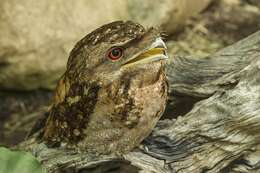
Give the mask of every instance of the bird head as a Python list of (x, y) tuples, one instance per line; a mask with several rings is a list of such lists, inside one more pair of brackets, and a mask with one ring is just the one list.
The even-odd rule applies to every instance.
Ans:
[(160, 32), (154, 28), (150, 28), (146, 30), (140, 25), (127, 20), (127, 22), (117, 21), (105, 25), (97, 29), (89, 34), (76, 44), (75, 48), (72, 51), (68, 61), (66, 75), (72, 80), (95, 82), (99, 83), (101, 86), (119, 79), (123, 76), (130, 74), (142, 75), (144, 77), (145, 72), (148, 72), (145, 76), (146, 78), (154, 76), (156, 71), (162, 67), (167, 57), (166, 50), (165, 52), (166, 47), (160, 36)]

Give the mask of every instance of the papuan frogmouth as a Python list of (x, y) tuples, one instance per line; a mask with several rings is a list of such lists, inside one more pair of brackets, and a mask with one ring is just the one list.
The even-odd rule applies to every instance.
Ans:
[(148, 136), (163, 113), (166, 105), (168, 87), (164, 70), (167, 57), (165, 45), (161, 38), (159, 29), (152, 28), (146, 29), (142, 26), (130, 21), (125, 22), (121, 21), (117, 21), (105, 25), (93, 31), (78, 42), (71, 52), (67, 64), (67, 69), (59, 81), (55, 91), (53, 102), (47, 115), (45, 121), (41, 121), (42, 126), (39, 138), (51, 147), (63, 147), (101, 154), (118, 153), (124, 153), (129, 151), (140, 144), (143, 139)]

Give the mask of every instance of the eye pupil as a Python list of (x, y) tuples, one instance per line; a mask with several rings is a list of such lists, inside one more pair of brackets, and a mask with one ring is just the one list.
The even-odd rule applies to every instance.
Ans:
[(117, 60), (121, 58), (123, 54), (123, 49), (120, 47), (114, 47), (109, 50), (107, 55), (109, 59), (113, 60)]
[(118, 49), (113, 49), (111, 53), (112, 53), (113, 56), (117, 56), (120, 55), (120, 50)]

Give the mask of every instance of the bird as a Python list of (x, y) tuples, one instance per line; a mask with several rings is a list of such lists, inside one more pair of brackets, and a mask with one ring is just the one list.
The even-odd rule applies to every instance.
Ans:
[(59, 80), (55, 90), (52, 103), (46, 117), (38, 122), (42, 127), (33, 129), (41, 129), (37, 138), (45, 143), (50, 147), (58, 147), (97, 154), (126, 153), (132, 150), (136, 147), (149, 135), (164, 112), (168, 95), (168, 85), (165, 70), (166, 61), (168, 58), (166, 45), (162, 39), (160, 30), (154, 27), (146, 28), (139, 24), (131, 21), (116, 21), (104, 25), (100, 27), (88, 34), (75, 45), (70, 54), (67, 63), (66, 70)]

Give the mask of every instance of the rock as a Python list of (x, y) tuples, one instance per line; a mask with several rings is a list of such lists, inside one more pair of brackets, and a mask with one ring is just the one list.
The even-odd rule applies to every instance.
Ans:
[[(121, 19), (125, 14), (125, 9), (114, 8), (108, 1), (98, 0), (93, 1), (77, 0), (78, 1), (68, 0), (65, 4), (63, 0), (39, 1), (29, 0), (25, 1), (13, 0), (2, 0), (0, 8), (1, 12), (0, 33), (0, 85), (2, 88), (28, 90), (38, 88), (54, 88), (56, 81), (64, 70), (68, 54), (74, 44), (78, 40), (98, 25), (117, 19)], [(124, 7), (123, 3), (119, 0), (113, 0), (116, 5)], [(100, 13), (101, 10), (105, 13)]]
[(208, 4), (210, 0), (199, 0), (195, 3), (190, 0), (177, 0), (153, 1), (145, 0), (141, 2), (137, 0), (113, 0), (109, 1), (103, 0), (79, 0), (75, 1), (71, 0), (61, 1), (63, 0), (42, 1), (26, 0), (28, 1), (10, 0), (0, 0), (0, 59), (0, 88), (4, 89), (29, 90), (40, 88), (51, 89), (55, 87), (57, 79), (64, 71), (69, 52), (77, 41), (92, 30), (98, 26), (116, 20), (135, 20), (147, 26), (162, 26), (164, 30), (171, 34), (183, 25), (186, 19), (202, 10)]
[(128, 0), (130, 18), (139, 22), (147, 26), (156, 26), (160, 25), (164, 31), (168, 34), (172, 34), (176, 31), (182, 28), (188, 18), (195, 15), (205, 8), (213, 0), (198, 0), (194, 1), (190, 0), (168, 0), (160, 1), (142, 0), (141, 4), (139, 0)]

